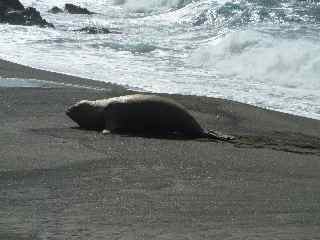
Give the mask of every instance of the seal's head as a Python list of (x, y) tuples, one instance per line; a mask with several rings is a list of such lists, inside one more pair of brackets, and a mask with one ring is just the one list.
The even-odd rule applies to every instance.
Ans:
[(101, 130), (104, 129), (105, 123), (104, 119), (103, 108), (96, 106), (94, 101), (83, 100), (71, 106), (66, 110), (66, 114), (82, 128), (87, 129), (97, 130)]

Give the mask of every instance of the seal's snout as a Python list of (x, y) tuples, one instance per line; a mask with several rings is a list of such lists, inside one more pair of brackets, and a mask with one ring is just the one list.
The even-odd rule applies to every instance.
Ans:
[(71, 117), (73, 112), (74, 106), (73, 108), (73, 104), (72, 106), (68, 107), (65, 112), (67, 116)]
[(69, 116), (71, 111), (71, 107), (68, 107), (65, 112), (67, 116), (68, 115)]

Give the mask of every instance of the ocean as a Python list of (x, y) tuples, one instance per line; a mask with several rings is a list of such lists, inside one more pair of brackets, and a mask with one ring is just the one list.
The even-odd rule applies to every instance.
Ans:
[[(34, 27), (17, 26), (4, 24), (0, 24), (0, 58), (36, 68), (79, 76), (122, 85), (134, 90), (217, 97), (246, 103), (265, 108), (316, 119), (320, 119), (320, 1), (286, 0), (245, 0), (237, 1), (217, 0), (67, 0), (22, 0), (23, 5), (37, 8), (44, 18), (55, 25), (55, 29)], [(52, 14), (47, 11), (55, 6), (63, 8), (65, 3), (71, 3), (85, 7), (98, 14), (88, 15), (73, 15), (66, 13)], [(88, 26), (101, 28), (106, 27), (115, 33), (109, 34), (91, 34), (73, 31)]]

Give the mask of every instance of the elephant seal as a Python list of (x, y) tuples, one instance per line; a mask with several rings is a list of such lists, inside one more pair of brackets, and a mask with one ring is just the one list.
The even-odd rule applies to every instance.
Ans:
[(83, 100), (71, 106), (66, 110), (66, 114), (82, 128), (93, 130), (103, 130), (104, 133), (115, 132), (150, 133), (173, 134), (181, 135), (186, 137), (197, 138), (205, 137), (224, 141), (233, 140), (233, 136), (222, 134), (216, 131), (208, 131), (204, 130), (191, 114), (181, 105), (171, 99), (154, 95), (135, 94), (105, 99), (97, 100), (93, 101)]

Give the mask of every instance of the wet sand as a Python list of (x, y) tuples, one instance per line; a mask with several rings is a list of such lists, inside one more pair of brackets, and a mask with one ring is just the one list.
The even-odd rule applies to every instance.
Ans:
[(126, 135), (103, 135), (98, 132), (81, 130), (63, 113), (67, 106), (81, 99), (96, 99), (132, 93), (119, 86), (34, 69), (0, 60), (0, 76), (8, 78), (21, 78), (45, 80), (51, 82), (47, 87), (0, 88), (0, 239), (87, 239), (255, 239), (320, 239), (320, 121), (295, 116), (262, 109), (247, 105), (219, 99), (192, 96), (170, 95), (175, 99), (186, 106), (205, 128), (214, 129), (237, 136), (237, 140), (232, 143), (214, 142), (203, 139), (187, 140)]

